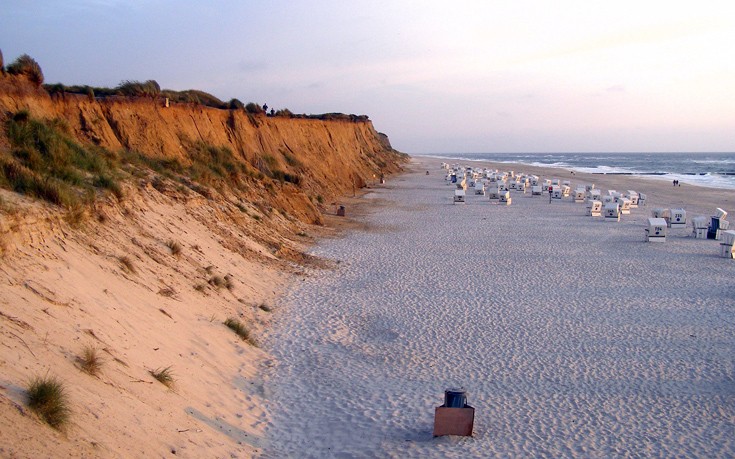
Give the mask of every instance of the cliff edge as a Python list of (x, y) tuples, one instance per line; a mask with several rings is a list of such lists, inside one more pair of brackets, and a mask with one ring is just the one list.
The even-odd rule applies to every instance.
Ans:
[[(279, 313), (275, 302), (280, 288), (296, 276), (306, 275), (302, 267), (325, 265), (303, 251), (319, 231), (325, 213), (333, 213), (337, 197), (378, 183), (379, 177), (400, 171), (405, 159), (367, 119), (324, 120), (253, 115), (241, 110), (223, 110), (191, 104), (164, 105), (161, 100), (114, 97), (99, 99), (69, 94), (52, 96), (23, 78), (0, 74), (0, 335), (0, 457), (122, 457), (176, 454), (185, 457), (244, 457), (257, 455), (266, 439), (268, 383), (260, 377), (262, 367), (277, 364), (258, 347), (258, 336)], [(55, 427), (29, 404), (29, 387), (46, 379), (59, 383), (65, 395), (67, 420)]]

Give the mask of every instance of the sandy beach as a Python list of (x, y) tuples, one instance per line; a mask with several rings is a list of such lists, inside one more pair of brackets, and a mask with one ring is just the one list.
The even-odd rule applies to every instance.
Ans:
[[(585, 215), (585, 205), (512, 192), (512, 206), (501, 206), (468, 192), (466, 205), (452, 204), (453, 186), (447, 185), (437, 159), (414, 157), (410, 171), (367, 193), (359, 210), (361, 226), (344, 237), (321, 240), (312, 253), (333, 261), (334, 268), (308, 270), (278, 301), (273, 326), (261, 341), (275, 359), (266, 372), (264, 386), (268, 417), (263, 457), (709, 457), (732, 457), (735, 453), (735, 387), (733, 363), (735, 344), (735, 261), (719, 257), (719, 241), (691, 238), (691, 228), (671, 230), (665, 244), (644, 243), (644, 228), (653, 208), (683, 207), (691, 217), (712, 215), (719, 206), (735, 217), (733, 192), (687, 186), (673, 188), (669, 182), (628, 177), (575, 174), (562, 170), (483, 163), (477, 165), (567, 180), (603, 189), (634, 190), (647, 194), (647, 203), (615, 222)], [(475, 410), (474, 437), (432, 437), (435, 406), (441, 405), (445, 388), (464, 387)]]

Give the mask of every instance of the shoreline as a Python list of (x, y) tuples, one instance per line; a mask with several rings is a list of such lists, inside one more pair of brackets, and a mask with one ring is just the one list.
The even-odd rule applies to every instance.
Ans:
[[(483, 159), (465, 159), (444, 155), (416, 155), (410, 157), (415, 159), (422, 158), (432, 158), (441, 162), (460, 163), (464, 162), (472, 164), (477, 163), (487, 163), (511, 166), (516, 166), (520, 168), (531, 167), (537, 167), (541, 169), (568, 171), (573, 171), (578, 174), (585, 173), (595, 175), (615, 175), (632, 176), (652, 179), (671, 183), (671, 180), (680, 177), (686, 178), (707, 176), (707, 173), (678, 173), (676, 174), (668, 172), (638, 172), (634, 171), (616, 172), (587, 172), (584, 167), (579, 167), (543, 165), (528, 165), (524, 163), (518, 162), (495, 161)], [(687, 182), (686, 186), (694, 186), (704, 188), (711, 188), (721, 190), (731, 190), (735, 191), (735, 182), (718, 187), (710, 184), (695, 183)], [(735, 172), (718, 174), (727, 177), (735, 176)], [(496, 168), (503, 170), (502, 166)]]
[[(339, 237), (316, 241), (311, 254), (332, 261), (332, 270), (309, 270), (280, 297), (276, 322), (263, 339), (275, 362), (265, 377), (269, 389), (266, 457), (307, 457), (375, 455), (385, 457), (438, 457), (523, 456), (608, 457), (612, 455), (727, 455), (735, 452), (735, 445), (725, 433), (733, 430), (733, 370), (728, 351), (733, 348), (733, 262), (719, 257), (716, 242), (688, 238), (688, 230), (675, 230), (664, 244), (643, 243), (643, 227), (653, 207), (685, 207), (689, 216), (712, 214), (717, 206), (733, 212), (732, 198), (727, 191), (674, 186), (630, 176), (562, 175), (558, 171), (525, 166), (512, 169), (580, 182), (591, 181), (599, 188), (632, 189), (648, 194), (648, 204), (615, 224), (584, 216), (584, 205), (514, 194), (512, 206), (498, 206), (479, 196), (468, 196), (466, 205), (452, 205), (452, 187), (446, 185), (437, 160), (412, 158), (407, 171), (361, 197), (367, 205), (357, 228)], [(434, 407), (441, 404), (443, 389), (457, 385), (468, 389), (468, 402), (477, 409), (474, 437), (431, 437)]]

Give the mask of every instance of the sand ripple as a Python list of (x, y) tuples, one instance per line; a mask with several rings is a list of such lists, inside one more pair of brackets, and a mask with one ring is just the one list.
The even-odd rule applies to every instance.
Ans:
[[(643, 243), (643, 224), (650, 210), (638, 209), (617, 224), (584, 216), (584, 205), (514, 194), (511, 207), (493, 205), (483, 197), (468, 196), (467, 205), (451, 205), (451, 194), (438, 175), (414, 175), (374, 194), (399, 206), (383, 206), (368, 219), (372, 227), (391, 226), (395, 231), (355, 233), (341, 240), (328, 240), (314, 250), (317, 255), (342, 261), (334, 271), (315, 271), (282, 299), (279, 324), (266, 340), (277, 361), (268, 382), (270, 396), (267, 457), (696, 457), (735, 456), (735, 387), (733, 366), (735, 318), (735, 263), (717, 257), (715, 243), (676, 235), (664, 244)], [(464, 386), (476, 411), (474, 438), (431, 437), (434, 407), (441, 404), (445, 387)]]

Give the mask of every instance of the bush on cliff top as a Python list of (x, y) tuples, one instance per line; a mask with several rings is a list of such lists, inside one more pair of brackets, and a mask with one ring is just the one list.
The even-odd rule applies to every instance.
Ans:
[(41, 86), (44, 80), (43, 73), (40, 66), (33, 58), (26, 54), (23, 54), (7, 67), (7, 72), (13, 75), (22, 75), (26, 77), (37, 86)]
[(116, 89), (117, 93), (127, 96), (138, 97), (156, 97), (161, 94), (161, 89), (158, 83), (154, 80), (150, 80), (143, 82), (126, 80), (121, 82)]

